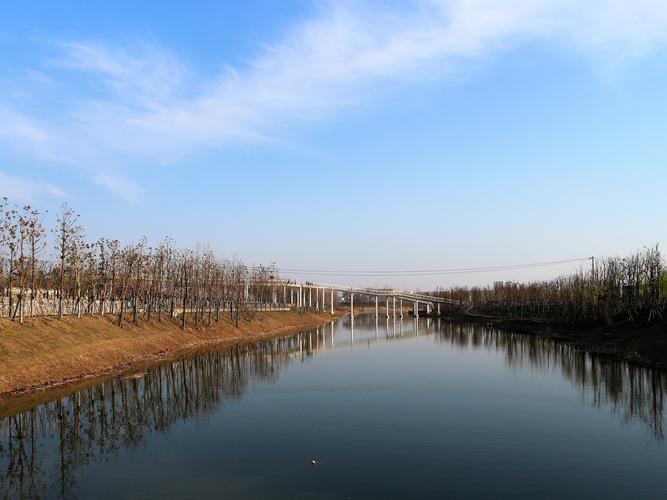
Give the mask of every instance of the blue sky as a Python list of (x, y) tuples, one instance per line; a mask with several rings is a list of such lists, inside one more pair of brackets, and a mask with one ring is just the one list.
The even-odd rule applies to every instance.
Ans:
[[(5, 5), (0, 26), (0, 195), (53, 210), (64, 200), (80, 212), (90, 237), (113, 236), (129, 242), (145, 235), (153, 242), (168, 234), (184, 246), (206, 241), (222, 255), (238, 254), (251, 263), (277, 262), (282, 267), (351, 270), (458, 268), (622, 254), (653, 243), (667, 244), (665, 140), (667, 62), (667, 4), (660, 1), (629, 2), (617, 0), (420, 0), (397, 2), (260, 1), (236, 2), (39, 2)], [(425, 287), (485, 283), (498, 279), (541, 279), (576, 268), (570, 265), (535, 270), (424, 278), (345, 278), (351, 284)]]

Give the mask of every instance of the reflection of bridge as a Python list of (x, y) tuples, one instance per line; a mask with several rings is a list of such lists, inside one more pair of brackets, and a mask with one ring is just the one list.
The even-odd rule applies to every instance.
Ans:
[(278, 304), (278, 293), (281, 287), (283, 292), (283, 303), (301, 309), (308, 308), (320, 311), (326, 311), (328, 307), (333, 315), (336, 293), (349, 294), (350, 310), (352, 317), (354, 316), (354, 295), (360, 295), (374, 297), (376, 318), (379, 314), (379, 304), (381, 297), (386, 303), (385, 313), (387, 318), (391, 314), (395, 317), (403, 315), (403, 301), (413, 302), (413, 315), (420, 316), (420, 306), (426, 315), (436, 314), (441, 316), (441, 305), (465, 310), (467, 304), (450, 299), (424, 294), (407, 292), (391, 289), (360, 288), (336, 285), (307, 282), (294, 282), (286, 280), (275, 280), (271, 282), (274, 290), (273, 303)]

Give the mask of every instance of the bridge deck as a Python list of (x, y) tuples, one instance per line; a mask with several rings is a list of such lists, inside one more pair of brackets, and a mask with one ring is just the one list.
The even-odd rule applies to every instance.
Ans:
[(330, 284), (306, 282), (294, 282), (283, 280), (275, 280), (271, 283), (282, 286), (305, 289), (332, 290), (338, 292), (351, 293), (376, 297), (381, 297), (394, 298), (433, 304), (443, 304), (460, 306), (461, 304), (457, 301), (449, 299), (430, 295), (397, 290), (362, 288)]

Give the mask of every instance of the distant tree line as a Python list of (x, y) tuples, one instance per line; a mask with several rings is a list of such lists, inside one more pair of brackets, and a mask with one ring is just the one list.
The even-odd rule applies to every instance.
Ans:
[(155, 246), (150, 246), (145, 238), (136, 243), (122, 245), (118, 240), (101, 238), (96, 241), (88, 241), (78, 215), (64, 203), (59, 210), (54, 226), (49, 231), (45, 224), (45, 214), (28, 205), (16, 207), (3, 198), (0, 202), (0, 317), (9, 317), (22, 323), (26, 317), (37, 315), (77, 315), (114, 314), (119, 326), (130, 320), (135, 323), (141, 318), (160, 321), (166, 318), (179, 321), (183, 328), (189, 322), (197, 327), (220, 320), (221, 313), (225, 311), (237, 326), (242, 317), (252, 315), (258, 304), (277, 303), (276, 287), (271, 285), (278, 277), (273, 266), (247, 266), (239, 258), (219, 259), (210, 249), (200, 246), (194, 249), (177, 248), (169, 237)]
[(611, 326), (618, 322), (642, 320), (650, 321), (662, 319), (667, 303), (667, 276), (662, 255), (657, 245), (624, 258), (614, 257), (603, 259), (591, 259), (590, 267), (573, 274), (542, 282), (522, 283), (507, 282), (485, 287), (460, 287), (437, 291), (437, 295), (455, 300), (469, 308), (469, 312), (506, 318), (543, 320), (575, 325), (588, 325), (603, 324)]

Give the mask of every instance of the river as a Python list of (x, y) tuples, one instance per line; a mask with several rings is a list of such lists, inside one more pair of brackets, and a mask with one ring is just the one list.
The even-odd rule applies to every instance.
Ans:
[(549, 338), (503, 332), (485, 326), (425, 318), (396, 320), (360, 315), (352, 321), (349, 317), (300, 334), (232, 349), (210, 350), (150, 368), (145, 374), (114, 379), (54, 396), (13, 400), (0, 407), (0, 489), (7, 497), (76, 498), (599, 498), (665, 498), (667, 455), (663, 432), (666, 375), (660, 372), (581, 352)]

